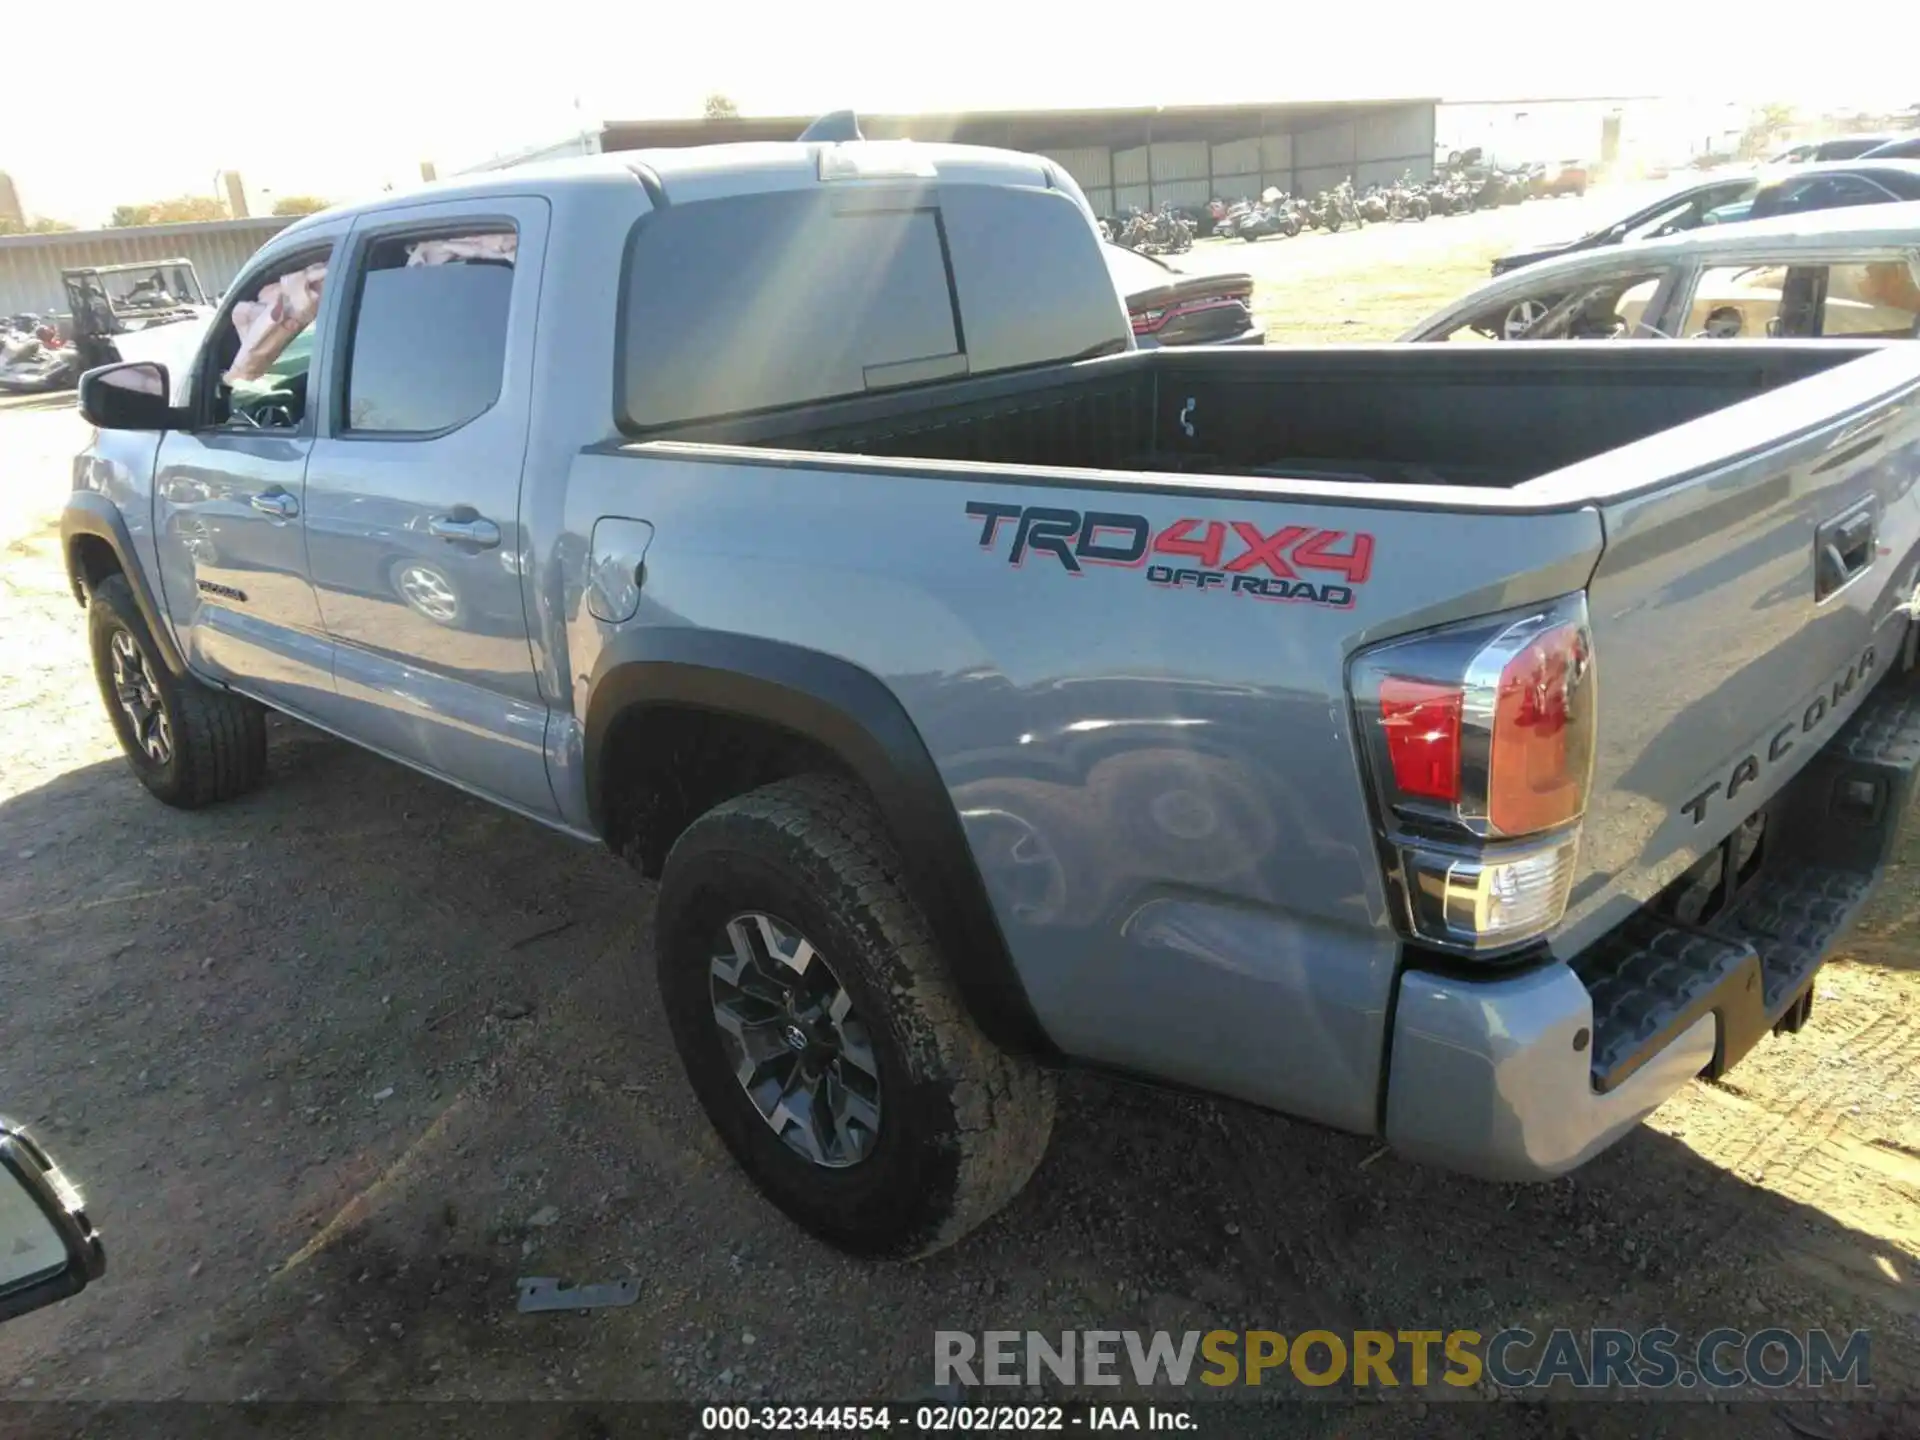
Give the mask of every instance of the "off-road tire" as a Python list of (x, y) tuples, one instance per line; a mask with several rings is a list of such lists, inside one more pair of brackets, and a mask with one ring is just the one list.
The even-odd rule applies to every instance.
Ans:
[[(94, 668), (106, 710), (131, 768), (144, 786), (162, 802), (180, 809), (197, 809), (242, 795), (258, 786), (265, 776), (267, 744), (264, 708), (254, 701), (207, 685), (191, 676), (176, 676), (167, 668), (124, 575), (115, 574), (101, 581), (91, 592), (88, 608), (89, 639)], [(144, 659), (171, 730), (171, 755), (162, 764), (138, 743), (132, 722), (119, 703), (114, 686), (111, 647), (116, 634), (128, 634)]]
[[(749, 792), (708, 811), (679, 838), (666, 861), (655, 914), (658, 981), (669, 1023), (690, 1082), (720, 1137), (759, 1189), (802, 1227), (846, 1251), (868, 1257), (907, 1258), (944, 1248), (990, 1217), (1021, 1190), (1045, 1153), (1054, 1113), (1053, 1077), (1031, 1061), (1001, 1052), (975, 1025), (961, 1002), (925, 918), (909, 893), (898, 852), (866, 794), (848, 781), (806, 775)], [(727, 919), (747, 911), (774, 915), (806, 937), (827, 962), (869, 1030), (881, 1077), (880, 1132), (870, 1155), (847, 1168), (826, 1169), (790, 1149), (756, 1110), (725, 1059), (711, 999), (710, 964)]]

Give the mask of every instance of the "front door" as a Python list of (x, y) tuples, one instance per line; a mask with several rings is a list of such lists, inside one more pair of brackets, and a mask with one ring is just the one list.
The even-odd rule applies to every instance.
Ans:
[(320, 609), (335, 646), (335, 679), (343, 728), (383, 750), (541, 817), (557, 813), (545, 766), (546, 705), (535, 679), (520, 583), (525, 550), (518, 497), (530, 414), (535, 321), (548, 211), (540, 199), (428, 203), (379, 213), (353, 231), (351, 268), (342, 280), (343, 336), (329, 410), (308, 464), (306, 506), (307, 542)]
[(333, 242), (324, 240), (279, 251), (251, 268), (213, 323), (184, 387), (194, 426), (162, 435), (155, 468), (154, 517), (165, 603), (188, 659), (198, 670), (298, 712), (323, 708), (333, 689), (330, 643), (308, 574), (304, 526), (304, 478), (315, 431), (309, 371), (315, 344), (327, 331), (325, 276)]

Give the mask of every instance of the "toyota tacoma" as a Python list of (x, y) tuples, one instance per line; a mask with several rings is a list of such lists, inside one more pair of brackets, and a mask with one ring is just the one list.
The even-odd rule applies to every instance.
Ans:
[(1217, 1093), (1383, 1140), (1408, 1155), (1498, 1180), (1553, 1177), (1595, 1156), (1679, 1088), (1806, 1019), (1816, 971), (1885, 864), (1920, 758), (1912, 633), (1920, 528), (1920, 345), (1815, 343), (1137, 349), (1082, 194), (1050, 160), (962, 147), (849, 141), (608, 155), (470, 178), (302, 219), (272, 239), (235, 283), (190, 361), (93, 370), (63, 540), (105, 706), (136, 777), (162, 802), (195, 808), (243, 794), (267, 772), (266, 710), (282, 711), (572, 836), (612, 847), (658, 883), (651, 964), (685, 1072), (722, 1139), (763, 1192), (816, 1234), (866, 1255), (915, 1255), (954, 1240), (1018, 1193), (1047, 1146), (1057, 1068), (1075, 1063)]

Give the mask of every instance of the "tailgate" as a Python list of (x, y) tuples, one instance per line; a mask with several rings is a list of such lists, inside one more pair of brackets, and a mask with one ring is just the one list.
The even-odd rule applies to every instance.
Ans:
[[(1607, 544), (1588, 593), (1599, 687), (1597, 753), (1578, 876), (1555, 949), (1576, 952), (1662, 890), (1760, 808), (1816, 753), (1896, 662), (1920, 568), (1920, 345), (1899, 345), (1537, 481), (1542, 492), (1581, 482), (1601, 505)], [(1621, 478), (1610, 496), (1604, 488), (1608, 466)]]

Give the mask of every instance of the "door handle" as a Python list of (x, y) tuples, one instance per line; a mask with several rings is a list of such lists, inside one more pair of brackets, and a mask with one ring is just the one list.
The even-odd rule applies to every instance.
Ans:
[(299, 512), (299, 501), (289, 492), (277, 487), (251, 496), (249, 502), (251, 509), (279, 519), (288, 520), (298, 517)]
[(1815, 602), (1824, 601), (1871, 565), (1877, 524), (1877, 505), (1870, 503), (1821, 525), (1816, 533), (1815, 584)]
[(470, 545), (483, 549), (496, 548), (501, 542), (501, 532), (495, 523), (483, 517), (464, 518), (453, 516), (441, 516), (430, 519), (427, 532), (432, 536), (449, 542)]

